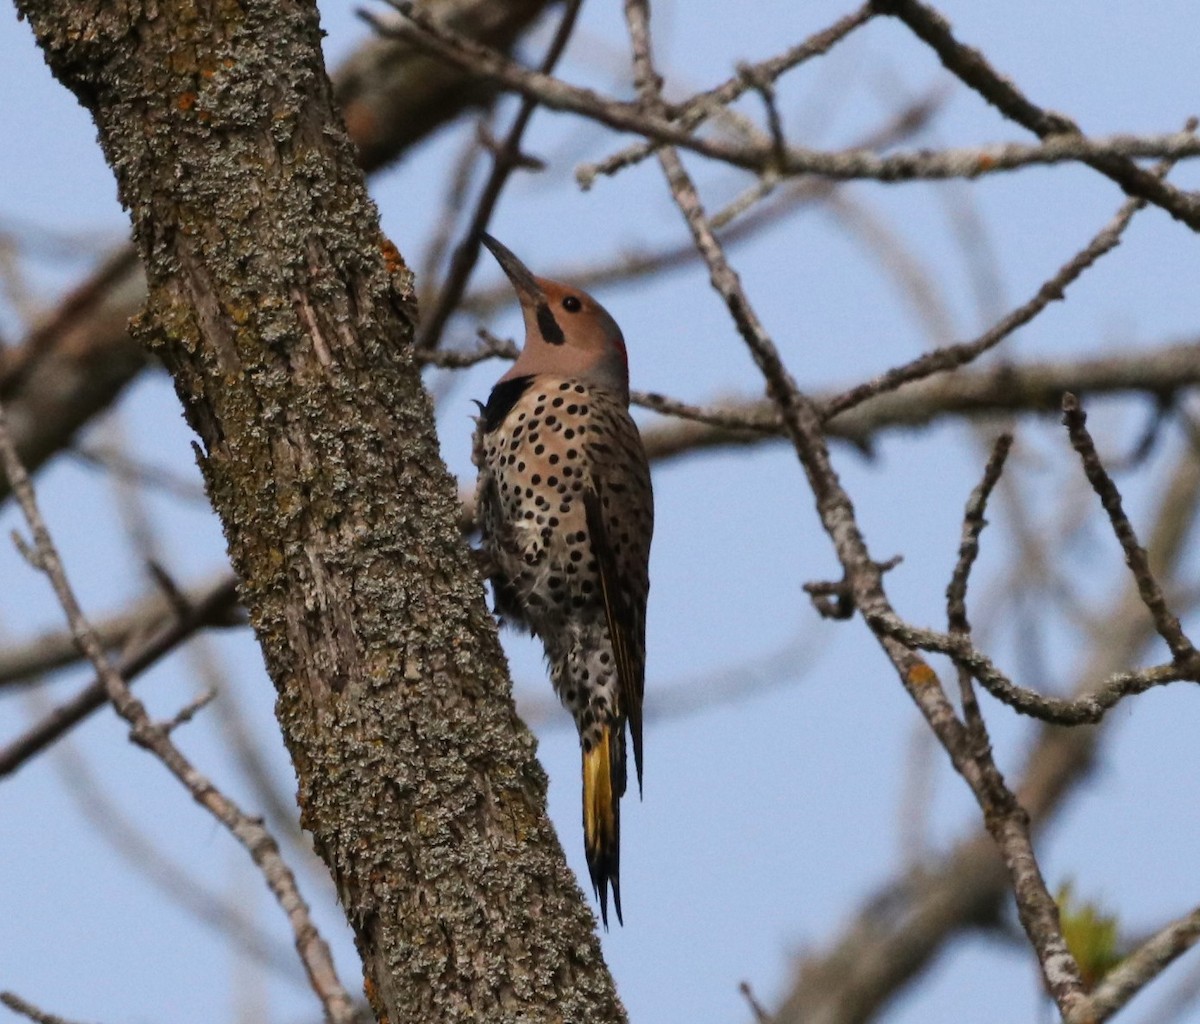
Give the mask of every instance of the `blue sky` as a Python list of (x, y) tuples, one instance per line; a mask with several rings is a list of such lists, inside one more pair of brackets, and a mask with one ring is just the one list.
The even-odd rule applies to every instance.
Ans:
[[(657, 511), (649, 627), (645, 801), (626, 800), (622, 890), (627, 925), (604, 936), (605, 951), (633, 1020), (726, 1024), (751, 1017), (737, 985), (746, 980), (769, 1008), (786, 990), (794, 956), (821, 946), (912, 850), (900, 808), (911, 783), (914, 748), (927, 758), (932, 781), (922, 802), (928, 859), (979, 823), (966, 788), (922, 739), (924, 726), (862, 624), (821, 622), (799, 587), (838, 574), (798, 465), (783, 444), (679, 459), (655, 468)], [(79, 805), (97, 806), (62, 759), (42, 758), (0, 786), (0, 984), (66, 1017), (109, 1022), (222, 1020), (260, 999), (275, 1024), (315, 1020), (313, 998), (286, 974), (262, 971), (165, 899), (99, 835)], [(1103, 901), (1132, 933), (1152, 928), (1200, 903), (1195, 693), (1178, 686), (1121, 706), (1097, 771), (1038, 846), (1048, 877)], [(961, 38), (980, 47), (1037, 102), (1072, 115), (1090, 134), (1176, 131), (1199, 107), (1195, 74), (1200, 28), (1194, 4), (1110, 5), (943, 3)], [(1124, 197), (1090, 170), (1056, 166), (956, 185), (852, 186), (845, 197), (889, 227), (933, 281), (960, 339), (1027, 297), (1113, 215)], [(930, 345), (894, 279), (834, 213), (816, 208), (783, 219), (731, 253), (752, 300), (802, 386), (814, 390), (860, 381)], [(47, 305), (128, 229), (86, 116), (48, 74), (25, 25), (0, 8), (0, 228), (25, 240), (30, 289)], [(580, 192), (571, 172), (627, 142), (562, 115), (538, 112), (525, 143), (549, 167), (511, 182), (490, 229), (538, 273), (665, 245), (686, 235), (653, 161)], [(880, 438), (870, 459), (841, 445), (834, 454), (874, 554), (906, 558), (887, 580), (898, 611), (917, 622), (940, 626), (963, 504), (985, 461), (975, 432), (951, 425)], [(949, 89), (942, 113), (915, 146), (963, 145), (1027, 137), (954, 82), (900, 24), (882, 19), (780, 84), (779, 101), (788, 133), (803, 145), (844, 146), (932, 86)], [(1122, 244), (999, 355), (1032, 360), (1148, 347), (1196, 336), (1197, 238), (1156, 209), (1139, 214)], [(635, 387), (695, 401), (762, 393), (756, 370), (696, 265), (631, 287), (596, 292), (626, 332)], [(237, 848), (103, 712), (70, 739), (95, 786), (162, 849), (286, 943), (285, 923)], [(657, 53), (674, 98), (724, 79), (738, 62), (769, 56), (848, 12), (850, 4), (700, 1), (656, 6)], [(1066, 508), (1078, 509), (1079, 524), (1053, 552), (1079, 601), (1099, 609), (1124, 581), (1120, 551), (1097, 512), (1060, 429), (1047, 420), (1024, 429), (1014, 457), (1036, 530), (1051, 538)], [(87, 609), (100, 615), (143, 592), (108, 482), (78, 461), (62, 458), (39, 476), (40, 497)], [(892, 1022), (1038, 1020), (1043, 1012), (1031, 954), (991, 938), (960, 941), (888, 1013)], [(1013, 551), (1010, 515), (996, 507), (972, 595), (972, 620), (989, 627), (989, 649), (1028, 684), (1051, 690), (1072, 681), (1091, 643), (1080, 622), (1047, 610), (1036, 636), (1014, 620), (999, 584)], [(551, 811), (572, 864), (585, 876), (579, 832), (577, 743), (564, 713), (542, 715), (550, 691), (536, 644), (506, 635), (519, 700), (537, 714), (541, 758), (551, 778)], [(418, 254), (440, 210), (441, 190), (462, 136), (445, 133), (371, 182), (385, 229), (406, 255)], [(195, 480), (190, 440), (165, 377), (149, 374), (122, 399), (119, 425), (140, 458)], [(291, 791), (291, 772), (271, 718), (272, 690), (249, 635), (223, 634), (212, 641), (280, 786)], [(629, 95), (620, 6), (589, 4), (561, 72), (570, 80)], [(223, 564), (221, 532), (205, 508), (156, 493), (148, 497), (177, 579), (192, 580)], [(444, 457), (468, 481), (471, 398), (482, 398), (502, 369), (490, 364), (451, 378), (433, 373)], [(58, 623), (47, 589), (5, 545), (0, 547), (0, 626), (22, 636)], [(1145, 530), (1181, 436), (1171, 427), (1146, 466), (1118, 477), (1137, 526)], [(253, 808), (250, 786), (226, 757), (209, 711), (179, 735), (198, 765)], [(351, 991), (359, 989), (354, 951), (318, 868), (299, 871)], [(156, 715), (169, 716), (194, 694), (193, 668), (177, 654), (138, 685)], [(1105, 452), (1127, 451), (1147, 416), (1141, 402), (1097, 403), (1092, 420)], [(1002, 769), (1015, 773), (1033, 734), (1029, 723), (989, 700), (984, 703)], [(19, 730), (37, 701), (60, 701), (80, 683), (76, 673), (28, 694), (0, 693), (0, 741)], [(674, 701), (750, 676), (782, 650), (754, 695), (673, 716)], [(346, 6), (323, 5), (331, 67), (363, 39), (366, 30)], [(971, 248), (995, 276), (984, 296), (973, 285), (953, 216), (965, 208), (984, 226)], [(738, 173), (690, 160), (711, 209), (747, 184)], [(487, 324), (502, 336), (519, 330), (515, 302)], [(478, 322), (458, 317), (446, 338), (467, 345)], [(0, 338), (21, 336), (9, 306), (0, 309)], [(495, 284), (500, 274), (485, 256), (474, 281)], [(1142, 1020), (1158, 998), (1148, 994), (1124, 1019)], [(1172, 180), (1198, 188), (1197, 168), (1181, 168)]]

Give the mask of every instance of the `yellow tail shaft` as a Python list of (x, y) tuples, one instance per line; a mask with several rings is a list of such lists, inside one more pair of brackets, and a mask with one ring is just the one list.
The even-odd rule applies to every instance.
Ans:
[(586, 855), (592, 883), (601, 908), (602, 919), (607, 929), (607, 898), (610, 885), (618, 922), (623, 924), (619, 884), (620, 797), (624, 789), (623, 722), (605, 724), (595, 745), (583, 753), (582, 771), (583, 781), (583, 823)]

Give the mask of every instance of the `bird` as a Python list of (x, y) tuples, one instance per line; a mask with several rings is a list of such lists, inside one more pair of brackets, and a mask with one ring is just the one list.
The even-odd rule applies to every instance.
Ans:
[(653, 514), (651, 477), (641, 437), (630, 413), (628, 357), (623, 335), (615, 320), (594, 298), (578, 288), (536, 276), (506, 247), (485, 232), (481, 238), (511, 282), (523, 313), (526, 338), (517, 360), (493, 387), (477, 421), (473, 454), (478, 469), (477, 498), (484, 559), (489, 568), (496, 610), (502, 621), (527, 630), (542, 641), (554, 691), (575, 720), (581, 747), (584, 846), (591, 882), (607, 930), (609, 889), (618, 921), (623, 925), (620, 894), (620, 800), (626, 790), (626, 726), (631, 739), (640, 795), (642, 788), (642, 733), (646, 621)]

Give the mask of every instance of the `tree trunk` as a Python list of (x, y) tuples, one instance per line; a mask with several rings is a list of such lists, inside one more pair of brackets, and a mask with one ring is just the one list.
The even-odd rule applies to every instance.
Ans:
[(292, 0), (245, 0), (241, 3), (19, 0), (54, 71), (93, 115), (147, 272), (150, 298), (136, 330), (169, 366), (189, 421), (202, 441), (201, 463), (278, 697), (277, 714), (297, 771), (302, 819), (333, 874), (363, 957), (373, 1009), (387, 1021), (616, 1021), (625, 1019), (593, 933), (593, 921), (545, 815), (545, 782), (530, 735), (515, 714), (502, 652), (456, 521), (455, 487), (439, 458), (431, 407), (410, 350), (414, 319), (410, 274), (384, 237), (332, 101), (313, 4)]

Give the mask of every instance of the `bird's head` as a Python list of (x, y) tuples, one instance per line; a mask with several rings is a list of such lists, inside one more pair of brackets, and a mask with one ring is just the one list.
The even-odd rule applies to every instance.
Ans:
[(607, 389), (628, 400), (628, 360), (623, 336), (614, 319), (596, 300), (580, 289), (533, 275), (513, 253), (486, 232), (481, 239), (495, 257), (516, 291), (523, 313), (526, 335), (520, 356), (501, 380), (527, 375), (547, 374), (575, 378)]

